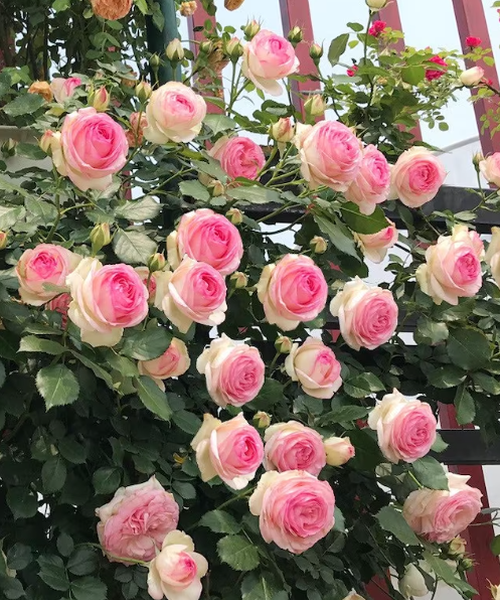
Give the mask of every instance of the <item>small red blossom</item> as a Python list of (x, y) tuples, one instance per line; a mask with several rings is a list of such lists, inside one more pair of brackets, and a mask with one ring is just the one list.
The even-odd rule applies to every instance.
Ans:
[(369, 29), (368, 33), (373, 36), (375, 37), (379, 37), (384, 31), (386, 27), (386, 22), (380, 20), (376, 20)]
[(446, 70), (447, 66), (446, 61), (442, 58), (438, 56), (433, 56), (428, 61), (444, 67), (444, 70), (427, 69), (425, 74), (427, 81), (432, 81), (441, 78), (444, 74)]
[(481, 46), (482, 42), (481, 38), (472, 36), (468, 36), (466, 39), (466, 45), (470, 47), (471, 48), (475, 48)]
[(354, 77), (356, 74), (358, 70), (358, 66), (357, 65), (353, 65), (351, 68), (347, 69), (347, 75), (350, 77)]

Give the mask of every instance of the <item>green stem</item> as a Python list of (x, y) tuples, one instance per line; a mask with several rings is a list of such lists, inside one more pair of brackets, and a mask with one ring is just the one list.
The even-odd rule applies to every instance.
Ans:
[(60, 197), (59, 193), (56, 192), (55, 197), (55, 203), (57, 210), (57, 215), (53, 225), (47, 236), (45, 240), (45, 243), (50, 243), (56, 231), (60, 221), (62, 213), (61, 214), (60, 205)]
[(231, 504), (239, 500), (244, 498), (249, 495), (255, 490), (256, 486), (253, 486), (253, 487), (247, 490), (246, 490), (235, 496), (234, 496), (225, 502), (221, 504), (218, 508), (218, 510), (221, 510)]
[(411, 471), (407, 471), (407, 475), (415, 482), (419, 489), (423, 489), (424, 487), (417, 479)]
[(267, 221), (271, 219), (285, 211), (292, 208), (297, 208), (303, 205), (291, 202), (288, 202), (278, 209), (277, 209), (271, 213), (257, 220), (259, 223)]

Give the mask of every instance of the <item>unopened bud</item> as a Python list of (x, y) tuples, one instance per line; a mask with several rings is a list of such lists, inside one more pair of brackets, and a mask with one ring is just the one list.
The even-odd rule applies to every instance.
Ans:
[(150, 65), (151, 66), (153, 70), (157, 70), (159, 67), (161, 63), (160, 57), (156, 54), (154, 54), (150, 57), (149, 61)]
[(332, 437), (324, 440), (324, 444), (326, 455), (326, 461), (328, 465), (337, 467), (344, 464), (355, 456), (355, 448), (351, 443), (349, 438)]
[(310, 48), (310, 56), (313, 60), (314, 62), (319, 61), (323, 55), (324, 51), (322, 46), (316, 43), (313, 43)]
[(148, 100), (152, 93), (152, 89), (151, 85), (147, 82), (142, 80), (136, 85), (135, 92), (140, 102), (144, 103)]
[(246, 40), (250, 41), (258, 34), (261, 28), (261, 26), (259, 22), (258, 23), (255, 19), (251, 21), (248, 21), (246, 25), (243, 29), (244, 34)]
[(290, 116), (285, 118), (280, 118), (277, 122), (270, 126), (269, 133), (270, 137), (278, 142), (285, 143), (290, 142), (294, 138), (295, 134), (295, 127)]
[(2, 250), (6, 248), (8, 240), (8, 232), (2, 231), (0, 231), (0, 250)]
[(9, 138), (1, 145), (0, 149), (2, 154), (6, 156), (12, 156), (15, 154), (15, 150), (17, 145), (17, 143), (14, 139), (10, 138)]
[(271, 422), (271, 416), (267, 413), (263, 411), (259, 411), (254, 415), (253, 420), (253, 422), (257, 428), (262, 429), (268, 428)]
[(226, 217), (235, 225), (239, 225), (242, 223), (243, 219), (243, 215), (241, 211), (239, 209), (235, 208), (230, 208), (226, 213)]
[(211, 180), (207, 187), (212, 197), (216, 197), (221, 196), (224, 192), (225, 189), (224, 186), (220, 180), (214, 180), (216, 179), (212, 180)]
[(110, 100), (110, 94), (104, 86), (102, 86), (96, 90), (92, 90), (89, 95), (89, 103), (96, 111), (101, 112), (105, 112), (109, 106)]
[(95, 255), (98, 251), (103, 247), (109, 244), (111, 241), (110, 227), (108, 223), (102, 223), (95, 226), (92, 230), (90, 234), (90, 240), (92, 244), (92, 249)]
[(466, 541), (462, 537), (458, 536), (451, 540), (449, 547), (449, 552), (452, 556), (461, 557), (465, 556), (466, 548)]
[(311, 239), (310, 244), (310, 246), (314, 253), (319, 254), (323, 254), (327, 249), (327, 242), (323, 237), (319, 236), (315, 236)]
[(203, 40), (199, 45), (199, 49), (200, 53), (205, 54), (210, 54), (213, 48), (213, 43), (209, 40)]
[(463, 558), (460, 564), (461, 564), (462, 569), (466, 571), (473, 569), (475, 565), (475, 561), (470, 558)]
[(317, 94), (309, 97), (304, 104), (304, 108), (307, 114), (313, 117), (319, 116), (324, 113), (326, 108), (326, 104), (324, 100), (321, 95)]
[(226, 42), (224, 49), (225, 53), (230, 59), (235, 64), (242, 55), (244, 51), (241, 42), (238, 37), (234, 37)]
[(303, 39), (303, 33), (302, 29), (298, 26), (294, 26), (290, 31), (288, 35), (288, 39), (294, 47), (298, 45)]
[(366, 0), (367, 5), (371, 10), (375, 11), (379, 10), (383, 8), (387, 5), (388, 0)]
[(234, 282), (234, 285), (236, 289), (242, 289), (248, 286), (248, 278), (245, 273), (237, 271), (230, 276), (230, 281)]
[(50, 155), (53, 153), (54, 147), (59, 148), (60, 146), (60, 133), (56, 133), (51, 130), (47, 130), (40, 139), (39, 144), (40, 148), (47, 154)]
[(185, 17), (188, 17), (193, 15), (197, 9), (197, 2), (194, 0), (190, 0), (192, 1), (185, 1), (181, 3), (180, 8), (180, 14)]
[(292, 339), (286, 336), (280, 335), (275, 342), (275, 348), (279, 353), (284, 354), (289, 354), (292, 349), (293, 343)]
[(151, 255), (147, 263), (150, 274), (158, 271), (162, 271), (166, 265), (166, 261), (165, 257), (163, 253), (156, 253)]
[(479, 173), (480, 172), (480, 168), (479, 166), (481, 162), (485, 160), (484, 156), (482, 152), (478, 151), (473, 156), (473, 157), (472, 161), (476, 171)]
[(167, 46), (165, 53), (169, 61), (175, 63), (182, 61), (184, 57), (184, 50), (180, 41), (178, 38), (174, 38)]

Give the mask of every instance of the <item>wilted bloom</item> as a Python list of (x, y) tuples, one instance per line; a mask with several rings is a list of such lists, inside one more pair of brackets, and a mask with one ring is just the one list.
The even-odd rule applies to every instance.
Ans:
[(373, 36), (375, 37), (379, 37), (384, 31), (387, 25), (386, 21), (377, 20), (373, 22), (373, 23), (369, 29), (368, 33)]
[(92, 9), (95, 15), (108, 20), (117, 20), (123, 18), (130, 12), (132, 5), (132, 0), (91, 0)]
[(47, 102), (51, 102), (53, 98), (53, 93), (48, 82), (46, 81), (36, 81), (32, 83), (28, 89), (28, 93), (35, 94), (42, 96)]
[(323, 237), (319, 236), (314, 236), (311, 240), (309, 245), (312, 249), (314, 253), (319, 254), (326, 252), (327, 248), (328, 247), (327, 242)]
[(430, 58), (429, 61), (444, 68), (440, 69), (434, 69), (428, 68), (425, 73), (425, 76), (428, 81), (432, 81), (441, 78), (445, 73), (447, 69), (447, 65), (446, 61), (442, 58), (436, 55)]
[(260, 31), (261, 27), (260, 23), (254, 19), (252, 20), (247, 22), (246, 26), (243, 29), (245, 37), (246, 40), (251, 41), (255, 36)]
[(468, 36), (466, 39), (466, 45), (470, 47), (471, 48), (475, 48), (481, 46), (482, 42), (482, 38), (472, 36)]
[(180, 14), (185, 17), (188, 17), (193, 15), (197, 9), (197, 3), (195, 0), (191, 0), (189, 1), (185, 1), (181, 3), (180, 10)]
[(309, 97), (304, 104), (304, 107), (307, 114), (313, 117), (322, 115), (326, 108), (326, 104), (324, 100), (321, 95), (317, 94)]
[(101, 112), (105, 112), (109, 106), (110, 100), (110, 94), (104, 86), (102, 86), (98, 89), (92, 91), (89, 95), (89, 103), (96, 111)]
[(180, 41), (178, 38), (174, 38), (174, 39), (170, 41), (166, 48), (165, 53), (169, 61), (176, 63), (183, 60), (184, 56), (184, 50)]

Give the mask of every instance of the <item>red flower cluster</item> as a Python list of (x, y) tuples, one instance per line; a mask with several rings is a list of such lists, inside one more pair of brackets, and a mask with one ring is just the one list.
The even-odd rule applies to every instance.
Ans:
[(471, 48), (475, 48), (481, 46), (482, 42), (481, 38), (472, 36), (468, 36), (466, 39), (466, 45), (470, 47)]
[(358, 70), (358, 66), (357, 65), (353, 65), (351, 68), (347, 69), (347, 75), (350, 77), (354, 77), (356, 74)]
[(375, 20), (369, 29), (368, 33), (373, 36), (375, 37), (379, 37), (384, 31), (386, 27), (387, 23), (385, 21), (377, 20)]
[(445, 67), (443, 70), (429, 69), (426, 70), (425, 76), (428, 81), (432, 81), (441, 78), (444, 74), (446, 70), (447, 65), (446, 61), (442, 58), (438, 56), (433, 56), (429, 61), (441, 66)]

